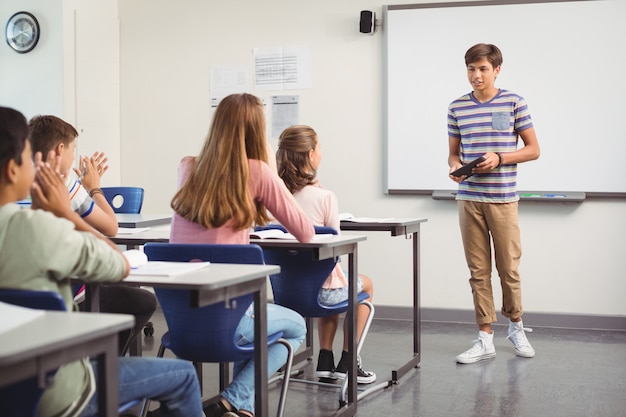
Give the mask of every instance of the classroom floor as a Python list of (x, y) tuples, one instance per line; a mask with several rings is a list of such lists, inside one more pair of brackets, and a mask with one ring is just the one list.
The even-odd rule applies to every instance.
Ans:
[[(420, 368), (411, 371), (399, 380), (399, 384), (371, 394), (358, 402), (357, 417), (399, 416), (444, 417), (536, 417), (540, 416), (561, 417), (626, 417), (626, 331), (583, 330), (535, 327), (528, 337), (537, 353), (534, 359), (516, 358), (511, 343), (506, 339), (506, 326), (494, 325), (497, 358), (470, 365), (456, 365), (455, 356), (472, 345), (476, 330), (472, 324), (422, 322), (422, 359)], [(409, 321), (374, 319), (361, 355), (366, 369), (377, 372), (378, 382), (391, 377), (391, 369), (410, 357), (412, 337)], [(303, 384), (291, 383), (284, 417), (315, 416), (330, 416), (338, 406), (338, 390)], [(159, 346), (159, 340), (166, 327), (162, 314), (159, 309), (153, 318), (155, 333), (153, 337), (143, 337), (143, 355), (155, 356)], [(205, 398), (217, 394), (217, 367), (212, 364), (204, 364)], [(270, 415), (275, 415), (280, 384), (270, 384)], [(312, 377), (316, 358), (304, 364), (305, 376)], [(336, 341), (335, 356), (340, 354), (341, 333)]]

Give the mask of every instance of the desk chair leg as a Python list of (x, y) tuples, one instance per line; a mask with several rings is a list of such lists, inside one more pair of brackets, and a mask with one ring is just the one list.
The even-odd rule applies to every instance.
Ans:
[(283, 382), (280, 397), (277, 413), (277, 417), (282, 417), (284, 413), (284, 409), (288, 387), (290, 379), (290, 375), (294, 357), (293, 349), (290, 343), (286, 340), (281, 338), (277, 342), (282, 344), (286, 347), (288, 352), (287, 361), (284, 367)]
[(219, 391), (222, 392), (224, 391), (230, 382), (230, 367), (229, 363), (220, 363), (219, 366)]
[[(360, 338), (357, 344), (356, 355), (359, 356), (360, 352), (365, 340), (375, 313), (375, 309), (372, 303), (368, 301), (363, 301), (358, 305), (364, 305), (368, 307), (370, 311), (367, 317), (365, 325)], [(348, 379), (348, 375), (346, 375), (341, 386), (340, 398), (339, 399), (340, 406), (347, 404), (346, 398), (347, 398)], [(384, 384), (388, 387), (387, 383)], [(357, 401), (359, 398), (357, 395)], [(367, 391), (370, 392), (369, 388)]]
[(196, 371), (197, 376), (201, 393), (203, 393), (203, 363), (201, 362), (193, 362), (194, 367)]
[(305, 318), (305, 322), (307, 331), (305, 338), (305, 349), (299, 352), (294, 355), (293, 363), (298, 364), (306, 360), (312, 360), (314, 353), (314, 341), (313, 322), (313, 318), (307, 317), (309, 318)]

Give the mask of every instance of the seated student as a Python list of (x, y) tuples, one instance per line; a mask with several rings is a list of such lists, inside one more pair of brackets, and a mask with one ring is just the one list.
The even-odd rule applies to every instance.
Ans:
[[(107, 159), (103, 153), (97, 152), (90, 158), (80, 157), (79, 168), (72, 169), (74, 164), (77, 132), (74, 127), (58, 117), (50, 115), (41, 115), (32, 118), (29, 123), (30, 137), (34, 153), (40, 152), (45, 158), (52, 153), (60, 159), (60, 172), (64, 176), (69, 193), (72, 208), (92, 227), (106, 236), (117, 235), (118, 225), (114, 211), (107, 201), (100, 188), (101, 176), (108, 170)], [(129, 345), (140, 335), (143, 328), (150, 319), (156, 308), (156, 297), (150, 292), (136, 287), (102, 285), (100, 291), (100, 312), (131, 314), (135, 316), (135, 324), (133, 329), (123, 332), (119, 339), (119, 351), (121, 355), (126, 353)], [(80, 303), (81, 310), (85, 309), (85, 303)]]
[[(279, 175), (313, 223), (318, 226), (330, 226), (339, 231), (340, 226), (337, 197), (332, 191), (323, 189), (316, 177), (321, 158), (320, 144), (316, 133), (310, 126), (293, 126), (286, 129), (281, 133), (276, 157)], [(316, 376), (323, 378), (344, 378), (348, 370), (348, 342), (347, 321), (344, 319), (344, 335), (342, 356), (336, 368), (332, 349), (334, 338), (338, 327), (339, 315), (318, 318), (318, 331), (320, 346)], [(320, 291), (319, 299), (322, 304), (332, 305), (348, 299), (348, 282), (339, 264), (337, 264)], [(364, 370), (359, 356), (358, 360), (357, 381), (362, 384), (373, 383), (376, 379), (376, 373)], [(369, 308), (363, 305), (358, 307), (357, 326), (357, 338), (360, 339), (369, 313)], [(369, 294), (371, 302), (373, 296), (373, 284), (369, 277), (359, 274), (358, 289)]]
[[(13, 109), (0, 106), (0, 287), (56, 291), (62, 295), (70, 313), (74, 309), (71, 283), (68, 277), (73, 276), (92, 282), (114, 282), (123, 279), (129, 272), (129, 264), (114, 244), (91, 228), (70, 206), (67, 190), (59, 174), (48, 164), (41, 162), (40, 153), (33, 164), (27, 121), (21, 113)], [(175, 359), (134, 357), (119, 359), (119, 402), (150, 398), (161, 402), (161, 415), (176, 417), (202, 417), (202, 408), (199, 385), (194, 367), (188, 362)], [(45, 390), (38, 406), (38, 417), (65, 416), (94, 416), (97, 412), (97, 389), (94, 385), (94, 369), (88, 358), (59, 366), (51, 384)], [(30, 190), (32, 199), (32, 209), (21, 208), (16, 202), (28, 196)]]
[[(268, 210), (300, 241), (309, 242), (315, 234), (313, 226), (274, 171), (268, 164), (264, 109), (261, 100), (251, 94), (234, 94), (222, 99), (215, 112), (210, 130), (198, 157), (184, 157), (179, 168), (179, 189), (170, 204), (175, 211), (172, 222), (170, 243), (183, 243), (248, 244), (251, 225), (264, 224), (269, 220)], [(204, 409), (207, 417), (254, 416), (255, 389), (254, 384), (254, 361), (251, 359), (235, 363), (233, 381), (221, 394), (220, 400)], [(287, 308), (272, 304), (267, 304), (268, 335), (283, 330), (283, 337), (297, 350), (306, 335), (305, 321), (299, 314)], [(268, 373), (273, 374), (286, 363), (287, 351), (284, 345), (276, 344), (268, 348)], [(238, 339), (245, 343), (254, 341), (254, 325), (252, 304), (237, 326)]]

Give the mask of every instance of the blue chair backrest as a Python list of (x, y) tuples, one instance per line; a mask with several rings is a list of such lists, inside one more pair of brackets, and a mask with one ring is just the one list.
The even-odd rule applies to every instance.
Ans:
[[(323, 317), (337, 314), (337, 310), (321, 305), (318, 301), (318, 295), (320, 290), (337, 263), (337, 259), (314, 260), (310, 251), (299, 251), (267, 248), (263, 250), (265, 260), (267, 264), (279, 265), (281, 269), (280, 273), (270, 276), (274, 299), (276, 304), (290, 308), (305, 317)], [(315, 226), (316, 234), (338, 234), (337, 230), (330, 227)], [(284, 227), (272, 224), (256, 229), (278, 228), (285, 231)]]
[[(163, 311), (168, 327), (170, 347), (176, 356), (195, 362), (231, 362), (249, 358), (249, 352), (243, 352), (237, 348), (234, 338), (235, 330), (241, 318), (253, 300), (253, 295), (246, 295), (232, 299), (227, 308), (223, 302), (200, 308), (190, 308), (190, 291), (186, 290), (155, 288), (155, 292)], [(148, 243), (144, 247), (144, 251), (150, 261), (207, 261), (219, 263), (264, 264), (263, 253), (259, 245), (192, 244)]]
[[(38, 386), (37, 378), (31, 378), (0, 389), (0, 414), (4, 417), (21, 417), (34, 416), (36, 411), (39, 400), (44, 390)], [(0, 289), (0, 301), (29, 308), (48, 310), (57, 310), (62, 311), (66, 310), (66, 305), (62, 297), (59, 293), (51, 291), (39, 291), (24, 289)], [(50, 377), (55, 373), (52, 372), (47, 375)]]
[(141, 211), (144, 195), (144, 189), (139, 187), (102, 187), (103, 194), (113, 209), (115, 213), (122, 213), (139, 214)]
[(58, 292), (50, 291), (39, 291), (24, 289), (0, 289), (0, 301), (29, 308), (47, 310), (54, 310), (63, 311), (67, 309), (63, 298)]

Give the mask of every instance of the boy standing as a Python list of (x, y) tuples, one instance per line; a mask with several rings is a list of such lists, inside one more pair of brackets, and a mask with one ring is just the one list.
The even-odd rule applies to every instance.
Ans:
[[(465, 255), (470, 272), (470, 282), (479, 334), (472, 347), (455, 358), (460, 363), (471, 363), (496, 357), (491, 324), (497, 321), (491, 283), (491, 238), (494, 248), (496, 265), (501, 283), (503, 296), (501, 313), (509, 319), (508, 338), (514, 345), (517, 356), (532, 358), (535, 352), (526, 337), (522, 321), (521, 283), (518, 268), (521, 256), (521, 243), (518, 223), (517, 164), (537, 159), (541, 152), (525, 100), (517, 94), (495, 87), (495, 81), (501, 70), (502, 52), (493, 44), (476, 44), (465, 53), (468, 80), (474, 91), (452, 102), (448, 108), (449, 162), (450, 173), (462, 165), (481, 156), (486, 159), (474, 168), (471, 176), (448, 176), (459, 184), (457, 196), (460, 226)], [(522, 139), (524, 146), (517, 150), (518, 137)]]
[[(93, 282), (112, 282), (122, 280), (129, 272), (129, 265), (125, 258), (109, 240), (94, 231), (70, 206), (67, 190), (59, 174), (47, 164), (41, 163), (40, 154), (35, 157), (37, 172), (33, 163), (26, 119), (16, 110), (0, 106), (0, 287), (55, 291), (62, 295), (70, 313), (74, 309), (71, 283), (68, 277), (73, 276)], [(119, 402), (148, 398), (161, 401), (161, 415), (202, 417), (200, 390), (194, 368), (190, 363), (174, 359), (133, 357), (119, 359)], [(51, 383), (44, 392), (38, 406), (38, 417), (95, 415), (97, 411), (97, 399), (93, 368), (87, 357), (59, 367)], [(16, 202), (29, 196), (30, 190), (33, 209), (22, 209)]]

